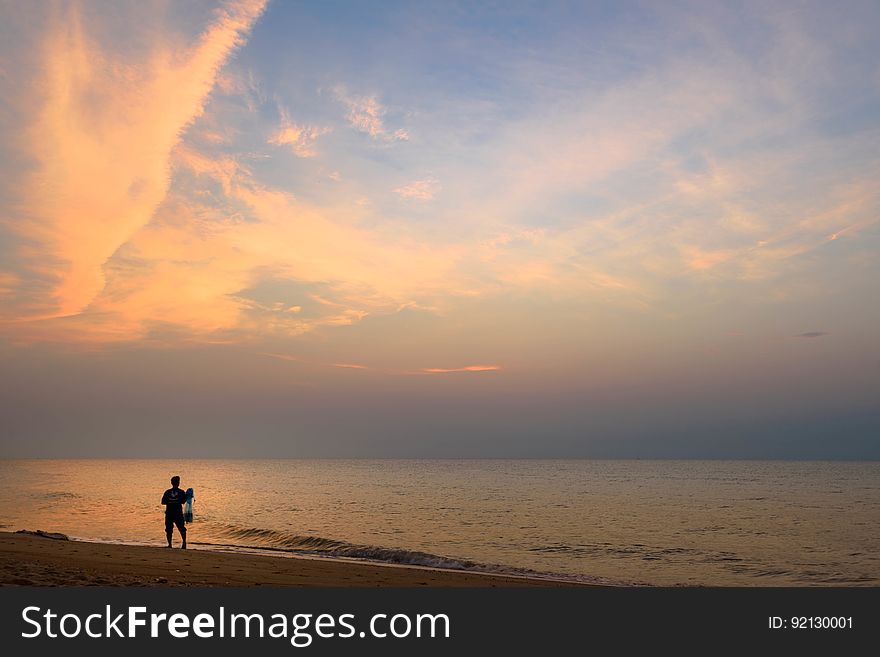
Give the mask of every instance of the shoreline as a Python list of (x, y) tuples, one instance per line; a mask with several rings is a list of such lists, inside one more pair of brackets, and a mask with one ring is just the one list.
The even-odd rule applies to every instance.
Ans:
[(0, 532), (0, 586), (217, 586), (240, 587), (267, 586), (324, 587), (553, 587), (594, 586), (580, 582), (417, 566), (295, 556), (277, 556), (199, 549), (186, 549), (56, 539), (32, 534)]

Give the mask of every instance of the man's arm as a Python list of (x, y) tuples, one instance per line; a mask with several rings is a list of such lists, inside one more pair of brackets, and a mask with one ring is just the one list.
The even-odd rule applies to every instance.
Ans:
[(167, 505), (167, 490), (163, 495), (160, 504), (165, 505)]

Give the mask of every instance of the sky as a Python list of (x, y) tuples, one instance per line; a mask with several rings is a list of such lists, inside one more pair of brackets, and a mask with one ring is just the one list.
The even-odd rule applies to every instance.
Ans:
[(2, 1), (0, 14), (0, 457), (141, 457), (880, 458), (880, 27), (877, 2), (484, 2), (64, 2)]

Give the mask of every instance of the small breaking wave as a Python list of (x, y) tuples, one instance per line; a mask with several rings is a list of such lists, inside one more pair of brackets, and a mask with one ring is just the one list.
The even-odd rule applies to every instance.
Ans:
[(199, 543), (206, 546), (264, 550), (309, 556), (350, 559), (389, 564), (414, 566), (512, 576), (605, 585), (618, 585), (623, 584), (605, 578), (544, 572), (531, 569), (484, 563), (471, 560), (443, 556), (421, 551), (356, 544), (317, 536), (300, 535), (271, 529), (228, 526), (220, 530), (218, 538), (231, 541), (227, 543)]
[(16, 531), (15, 534), (20, 534), (51, 539), (58, 540), (68, 541), (70, 540), (68, 536), (62, 533), (54, 532), (49, 532), (42, 530), (28, 530), (22, 529)]
[(246, 547), (262, 547), (283, 548), (298, 551), (331, 551), (348, 546), (350, 544), (320, 537), (296, 535), (276, 530), (256, 528), (243, 528), (229, 527), (221, 531), (221, 535), (233, 539), (247, 541)]

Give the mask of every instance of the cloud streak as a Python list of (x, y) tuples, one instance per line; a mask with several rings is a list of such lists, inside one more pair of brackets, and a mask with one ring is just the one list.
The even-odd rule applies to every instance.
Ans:
[(409, 140), (409, 133), (404, 129), (389, 130), (386, 126), (384, 120), (387, 110), (374, 95), (364, 96), (350, 95), (341, 89), (336, 89), (336, 96), (346, 107), (348, 112), (346, 117), (351, 127), (370, 136), (373, 140), (379, 140), (388, 142)]
[(429, 178), (413, 181), (407, 184), (394, 189), (393, 191), (403, 199), (422, 201), (428, 201), (434, 199), (441, 189), (440, 184), (435, 178)]
[(45, 74), (43, 99), (33, 112), (34, 122), (25, 128), (28, 155), (36, 162), (36, 171), (23, 182), (20, 205), (28, 209), (15, 222), (15, 230), (27, 243), (23, 256), (31, 273), (50, 282), (51, 292), (38, 312), (43, 316), (70, 316), (83, 312), (101, 292), (105, 283), (104, 267), (107, 260), (141, 228), (148, 224), (167, 193), (169, 182), (169, 158), (182, 133), (201, 113), (221, 67), (236, 47), (241, 46), (266, 5), (262, 0), (244, 0), (224, 5), (194, 42), (181, 50), (157, 41), (146, 58), (130, 61), (92, 38), (75, 4), (55, 17), (41, 43)]
[(289, 146), (296, 156), (304, 158), (313, 157), (317, 154), (315, 147), (316, 140), (323, 135), (331, 132), (331, 128), (327, 127), (306, 126), (298, 125), (291, 119), (286, 109), (280, 108), (281, 122), (277, 130), (268, 138), (268, 143), (277, 146)]
[(424, 368), (419, 371), (431, 374), (460, 373), (473, 373), (497, 371), (503, 369), (498, 365), (470, 365), (468, 366), (453, 368)]

